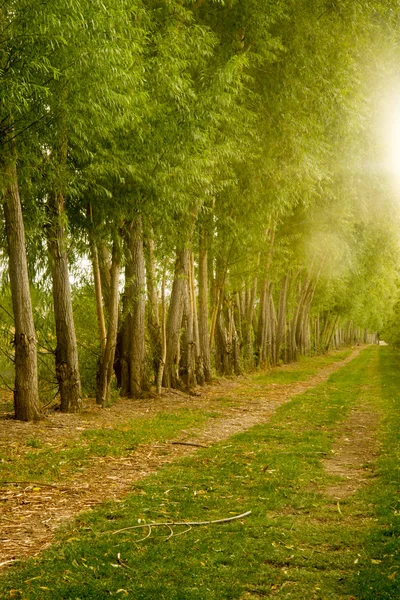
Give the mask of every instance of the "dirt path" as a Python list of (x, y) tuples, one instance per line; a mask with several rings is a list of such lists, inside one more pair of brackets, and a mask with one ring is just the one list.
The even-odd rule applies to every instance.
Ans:
[(332, 449), (332, 455), (323, 461), (324, 468), (331, 475), (339, 476), (342, 480), (336, 485), (332, 485), (323, 490), (325, 494), (339, 500), (346, 498), (354, 493), (367, 483), (369, 478), (374, 475), (371, 468), (377, 456), (378, 445), (376, 437), (376, 432), (382, 415), (372, 406), (368, 403), (361, 403), (352, 409), (348, 418), (341, 428), (341, 432)]
[[(1, 424), (0, 445), (13, 449), (13, 445), (24, 443), (36, 435), (55, 448), (61, 447), (66, 439), (77, 439), (84, 429), (111, 427), (146, 413), (150, 417), (161, 412), (174, 412), (183, 407), (218, 410), (220, 415), (211, 419), (201, 428), (183, 432), (176, 442), (140, 445), (128, 456), (121, 458), (93, 458), (92, 465), (77, 473), (63, 485), (26, 484), (0, 486), (0, 568), (5, 568), (16, 560), (37, 554), (54, 542), (55, 532), (59, 525), (106, 500), (117, 500), (130, 491), (134, 483), (181, 457), (190, 455), (199, 450), (197, 446), (184, 444), (211, 445), (258, 424), (267, 422), (277, 408), (292, 398), (327, 380), (330, 375), (355, 358), (361, 349), (356, 349), (348, 358), (320, 370), (318, 374), (303, 382), (286, 385), (275, 384), (261, 385), (246, 383), (246, 394), (241, 393), (242, 384), (226, 382), (218, 386), (209, 386), (200, 397), (189, 398), (180, 394), (144, 402), (120, 401), (112, 408), (100, 411), (92, 405), (82, 416), (54, 414), (44, 423), (37, 424), (3, 420)], [(221, 408), (217, 399), (221, 397), (232, 399), (232, 406)]]

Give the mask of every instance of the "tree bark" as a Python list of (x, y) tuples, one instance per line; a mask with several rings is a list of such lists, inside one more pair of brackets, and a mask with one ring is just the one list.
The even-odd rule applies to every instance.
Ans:
[(145, 387), (145, 373), (146, 369), (145, 358), (145, 312), (146, 286), (143, 241), (142, 220), (139, 216), (127, 226), (125, 234), (126, 261), (125, 272), (125, 287), (123, 299), (123, 309), (122, 324), (120, 334), (121, 396), (139, 397)]
[(147, 314), (148, 328), (151, 344), (151, 351), (154, 374), (158, 375), (162, 351), (161, 331), (159, 313), (157, 288), (156, 283), (156, 277), (154, 253), (154, 242), (151, 236), (151, 229), (145, 238), (144, 243), (146, 270), (147, 289), (148, 301), (147, 305), (148, 309)]
[(144, 255), (143, 242), (142, 219), (139, 215), (131, 224), (129, 230), (129, 250), (133, 276), (130, 288), (130, 298), (132, 306), (131, 312), (132, 316), (131, 329), (130, 360), (130, 395), (133, 397), (139, 397), (146, 386), (145, 381), (145, 310), (146, 288)]
[(14, 399), (15, 419), (26, 421), (39, 420), (42, 416), (39, 399), (38, 383), (36, 339), (29, 286), (24, 227), (18, 184), (16, 162), (13, 149), (11, 147), (11, 158), (6, 157), (6, 162), (1, 164), (5, 191), (2, 200), (5, 220), (9, 263), (9, 275), (14, 317), (15, 333), (14, 337), (15, 351), (15, 370)]
[(289, 279), (289, 275), (286, 275), (283, 279), (281, 284), (280, 299), (279, 303), (278, 320), (277, 330), (276, 334), (275, 357), (275, 364), (277, 364), (279, 360), (280, 354), (281, 345), (285, 338), (286, 330), (286, 306), (287, 290)]
[(93, 236), (92, 225), (92, 208), (90, 204), (89, 209), (89, 216), (90, 220), (89, 227), (89, 241), (90, 253), (92, 264), (94, 283), (96, 306), (96, 311), (98, 324), (100, 344), (101, 353), (104, 352), (106, 340), (106, 328), (104, 312), (102, 287), (100, 270), (99, 265), (98, 250)]
[(190, 253), (189, 278), (189, 287), (190, 305), (193, 324), (194, 357), (195, 363), (195, 377), (197, 385), (204, 385), (205, 381), (204, 365), (200, 345), (199, 319), (198, 318), (197, 303), (195, 287), (195, 278), (194, 259), (193, 252)]
[(96, 402), (104, 408), (110, 397), (111, 378), (112, 378), (115, 350), (117, 342), (119, 295), (119, 284), (120, 262), (118, 244), (115, 242), (113, 246), (112, 259), (110, 275), (110, 293), (108, 311), (109, 317), (105, 349), (101, 357), (97, 379), (96, 394)]
[(53, 288), (53, 298), (57, 341), (56, 352), (56, 376), (59, 386), (62, 412), (76, 413), (81, 411), (82, 407), (81, 387), (78, 360), (78, 354), (72, 307), (72, 301), (69, 277), (68, 261), (66, 247), (64, 221), (65, 221), (64, 198), (61, 192), (54, 191), (49, 195), (48, 208), (49, 225), (46, 229), (47, 237), (47, 244), (50, 258)]
[(204, 378), (207, 383), (212, 382), (212, 374), (210, 348), (208, 317), (208, 233), (204, 227), (200, 234), (199, 253), (199, 264), (198, 283), (199, 287), (198, 294), (198, 314), (199, 336), (199, 351), (202, 361), (204, 372)]
[(167, 326), (167, 339), (166, 360), (163, 377), (164, 387), (171, 388), (175, 388), (179, 387), (180, 380), (179, 371), (179, 357), (180, 335), (184, 310), (185, 296), (188, 284), (189, 260), (189, 250), (186, 248), (182, 250), (177, 250), (174, 279), (171, 296)]
[[(110, 252), (106, 242), (101, 240), (97, 244), (99, 264), (100, 275), (101, 279), (102, 293), (103, 295), (105, 308), (107, 313), (110, 302), (111, 276), (111, 263), (112, 261)], [(108, 316), (106, 313), (106, 319)]]
[(166, 358), (166, 353), (167, 349), (166, 344), (166, 306), (165, 299), (166, 277), (166, 266), (164, 262), (162, 279), (161, 300), (161, 357), (158, 370), (156, 386), (157, 394), (161, 395), (162, 382), (163, 378), (164, 369)]

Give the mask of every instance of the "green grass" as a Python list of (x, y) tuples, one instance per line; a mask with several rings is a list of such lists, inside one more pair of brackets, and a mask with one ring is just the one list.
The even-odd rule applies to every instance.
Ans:
[(26, 441), (23, 448), (17, 444), (11, 449), (0, 451), (0, 482), (10, 480), (50, 482), (63, 480), (87, 466), (89, 457), (125, 456), (135, 450), (137, 445), (154, 441), (162, 442), (174, 438), (182, 429), (199, 426), (213, 414), (198, 410), (182, 409), (174, 413), (161, 413), (151, 418), (137, 418), (133, 420), (129, 420), (111, 429), (96, 429), (83, 431), (77, 440), (67, 440), (61, 448), (57, 448), (45, 446), (39, 435)]
[(263, 384), (274, 383), (287, 384), (306, 380), (317, 374), (320, 369), (331, 365), (346, 358), (351, 354), (352, 349), (348, 348), (339, 351), (335, 351), (325, 355), (310, 357), (299, 356), (299, 361), (288, 366), (278, 367), (268, 371), (251, 375), (254, 382)]
[[(0, 581), (0, 596), (26, 599), (80, 599), (133, 598), (139, 600), (216, 600), (242, 598), (288, 598), (296, 600), (347, 600), (353, 596), (359, 600), (400, 597), (397, 575), (400, 498), (399, 449), (399, 354), (387, 348), (369, 348), (325, 383), (282, 406), (267, 425), (261, 425), (169, 467), (144, 480), (122, 502), (105, 504), (102, 508), (80, 516), (78, 520), (60, 533), (59, 543), (38, 558), (13, 569)], [(382, 455), (372, 484), (340, 503), (320, 492), (324, 486), (339, 480), (324, 471), (321, 461), (322, 453), (328, 453), (350, 408), (358, 403), (379, 407), (387, 415), (382, 432)], [(210, 520), (241, 513), (252, 509), (251, 517), (222, 525), (195, 528), (182, 535), (184, 527), (174, 528), (175, 535), (167, 540), (171, 532), (167, 527), (154, 529), (148, 539), (140, 541), (147, 533), (147, 528), (113, 535), (113, 531), (145, 522), (188, 520)]]

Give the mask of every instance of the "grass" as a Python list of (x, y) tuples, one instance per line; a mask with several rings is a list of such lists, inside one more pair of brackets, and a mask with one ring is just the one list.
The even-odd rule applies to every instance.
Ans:
[[(14, 568), (0, 581), (0, 593), (6, 598), (42, 599), (133, 598), (140, 600), (202, 600), (278, 598), (331, 600), (398, 598), (400, 575), (398, 540), (400, 519), (399, 431), (400, 410), (399, 403), (400, 355), (387, 348), (369, 348), (325, 383), (282, 406), (267, 425), (261, 425), (171, 466), (144, 480), (122, 502), (105, 504), (102, 508), (80, 516), (74, 523), (60, 532), (59, 543), (36, 559)], [(320, 456), (329, 452), (351, 407), (360, 403), (379, 407), (387, 416), (381, 431), (382, 449), (375, 477), (370, 485), (340, 503), (322, 493), (323, 487), (339, 481), (324, 471)], [(240, 514), (246, 510), (253, 510), (248, 518), (225, 524), (195, 528), (185, 533), (183, 527), (173, 527), (174, 537), (168, 528), (155, 528), (147, 539), (140, 541), (148, 532), (147, 528), (113, 535), (115, 530), (155, 521), (208, 520)]]
[(173, 438), (183, 429), (200, 425), (213, 414), (198, 410), (181, 409), (175, 413), (161, 413), (151, 418), (140, 418), (129, 420), (111, 429), (93, 429), (82, 432), (78, 439), (66, 441), (61, 448), (45, 446), (40, 437), (34, 437), (26, 441), (23, 448), (16, 442), (11, 452), (7, 449), (0, 451), (0, 481), (13, 480), (33, 480), (41, 482), (48, 482), (63, 481), (87, 465), (90, 458), (94, 457), (117, 456), (125, 456), (134, 451), (138, 444), (148, 443), (152, 441), (166, 441)]
[(352, 349), (347, 348), (342, 350), (332, 352), (328, 354), (312, 357), (299, 356), (298, 362), (282, 368), (278, 367), (271, 370), (255, 374), (251, 377), (254, 382), (263, 384), (276, 383), (287, 384), (307, 380), (317, 373), (321, 368), (329, 366), (336, 362), (343, 360), (351, 354)]
[[(239, 405), (246, 401), (251, 392), (248, 380), (234, 397), (225, 398), (219, 395), (216, 401), (217, 411), (184, 409), (172, 414), (160, 414), (154, 417), (133, 419), (113, 428), (86, 430), (74, 440), (66, 441), (61, 448), (47, 444), (41, 439), (39, 434), (22, 443), (17, 440), (10, 447), (0, 451), (0, 481), (31, 481), (47, 483), (60, 481), (72, 476), (86, 467), (90, 458), (112, 456), (125, 456), (132, 452), (139, 443), (148, 443), (152, 441), (164, 441), (172, 439), (182, 430), (200, 426), (208, 419), (222, 416), (226, 407)], [(252, 381), (258, 383), (278, 382), (280, 377), (285, 383), (285, 374), (289, 374), (292, 382), (307, 379), (323, 367), (343, 359), (350, 353), (350, 348), (326, 355), (312, 358), (303, 358), (286, 370), (270, 370), (263, 374), (255, 374), (250, 379), (250, 386)], [(9, 408), (8, 404), (3, 402), (1, 406)]]

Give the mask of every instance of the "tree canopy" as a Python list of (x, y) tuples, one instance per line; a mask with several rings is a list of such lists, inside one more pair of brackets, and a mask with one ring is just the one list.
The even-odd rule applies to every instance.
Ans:
[[(398, 1), (281, 0), (137, 0), (67, 1), (5, 0), (0, 9), (0, 191), (3, 206), (1, 315), (3, 383), (14, 389), (15, 414), (24, 419), (39, 418), (42, 408), (59, 390), (62, 411), (80, 411), (83, 395), (96, 393), (98, 403), (105, 405), (113, 387), (136, 397), (163, 386), (190, 389), (211, 379), (214, 372), (227, 375), (296, 359), (299, 353), (317, 353), (345, 343), (371, 342), (386, 330), (390, 339), (398, 340), (399, 195), (385, 166), (377, 125), (391, 81), (398, 79)], [(22, 384), (26, 380), (39, 382), (36, 393)], [(393, 100), (400, 114), (400, 95)]]

